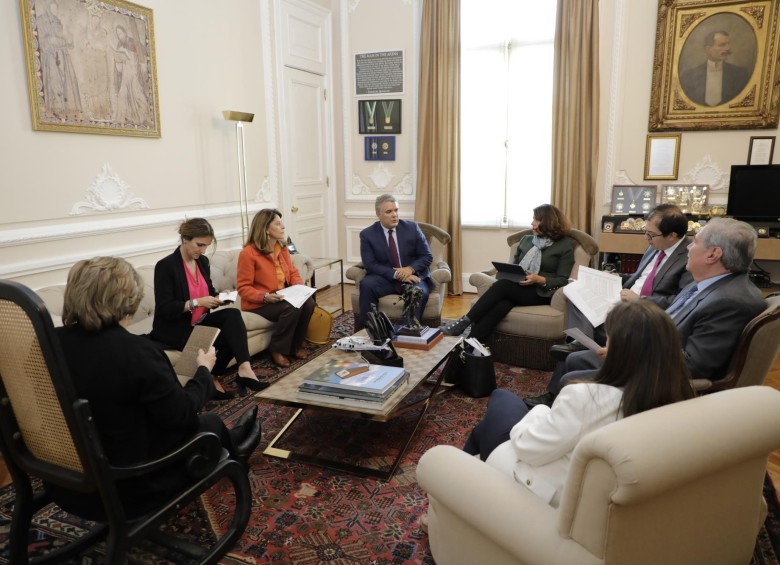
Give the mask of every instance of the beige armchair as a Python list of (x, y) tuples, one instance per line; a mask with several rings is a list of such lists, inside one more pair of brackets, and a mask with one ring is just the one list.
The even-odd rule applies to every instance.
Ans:
[(632, 416), (599, 429), (585, 436), (575, 448), (559, 508), (553, 508), (507, 475), (452, 446), (436, 446), (424, 454), (417, 467), (417, 480), (430, 497), (428, 535), (433, 557), (438, 565), (485, 563), (493, 565), (518, 564), (568, 565), (575, 564), (687, 565), (692, 563), (729, 564), (750, 562), (757, 535), (767, 513), (762, 493), (768, 453), (780, 447), (780, 392), (768, 387), (747, 387), (715, 393)]
[[(427, 239), (433, 258), (430, 268), (431, 276), (435, 286), (431, 291), (420, 322), (431, 327), (437, 327), (441, 325), (441, 313), (444, 301), (447, 294), (447, 287), (452, 278), (451, 270), (445, 259), (445, 249), (451, 240), (450, 235), (442, 229), (427, 223), (418, 222), (419, 227)], [(345, 275), (348, 280), (354, 281), (355, 289), (351, 296), (351, 302), (355, 323), (355, 330), (362, 329), (357, 327), (359, 314), (359, 283), (367, 274), (361, 262), (348, 268)], [(398, 294), (390, 294), (379, 299), (378, 310), (385, 312), (394, 323), (402, 322), (403, 305)]]
[[(549, 354), (550, 347), (564, 341), (566, 301), (561, 288), (554, 294), (550, 305), (515, 307), (498, 325), (486, 344), (490, 347), (495, 360), (513, 365), (534, 369), (551, 370), (555, 362)], [(591, 236), (579, 230), (572, 230), (570, 234), (575, 243), (575, 263), (570, 276), (575, 279), (580, 265), (588, 266), (593, 258), (598, 252), (598, 245)], [(477, 288), (478, 300), (496, 280), (494, 270), (474, 273), (469, 277), (469, 283)], [(523, 237), (532, 233), (529, 228), (508, 236), (507, 242), (509, 246), (509, 262), (513, 260), (518, 244)]]

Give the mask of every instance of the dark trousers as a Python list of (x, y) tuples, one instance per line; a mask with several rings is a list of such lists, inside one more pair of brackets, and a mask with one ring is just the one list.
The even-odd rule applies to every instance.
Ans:
[(509, 439), (509, 434), (512, 428), (516, 424), (528, 413), (529, 409), (520, 397), (508, 391), (501, 389), (496, 389), (491, 394), (485, 415), (482, 420), (474, 427), (465, 444), (463, 450), (472, 455), (478, 454), (484, 462), (495, 448)]
[(552, 298), (539, 296), (536, 291), (536, 285), (522, 286), (516, 282), (502, 279), (493, 284), (469, 311), (467, 315), (472, 322), (471, 330), (469, 335), (483, 342), (493, 331), (498, 324), (509, 312), (514, 306), (525, 306), (550, 304)]
[(601, 358), (593, 351), (588, 350), (573, 353), (569, 355), (564, 362), (557, 363), (547, 387), (548, 391), (556, 395), (560, 392), (561, 388), (568, 382), (575, 380), (587, 380), (593, 377), (602, 364)]
[(287, 355), (293, 355), (302, 345), (306, 331), (316, 305), (314, 300), (311, 296), (299, 309), (295, 307), (286, 301), (275, 302), (251, 311), (275, 323), (274, 329), (269, 347), (270, 351)]
[(219, 328), (220, 332), (214, 344), (217, 353), (216, 360), (212, 373), (216, 375), (223, 375), (230, 361), (235, 357), (237, 365), (250, 360), (247, 341), (247, 331), (240, 312), (237, 308), (223, 308), (209, 313), (198, 323), (201, 325)]
[[(359, 329), (365, 326), (366, 315), (372, 310), (370, 305), (374, 304), (378, 305), (380, 298), (387, 295), (400, 293), (397, 289), (395, 281), (390, 281), (379, 275), (368, 275), (360, 281), (359, 304), (360, 313), (358, 320)], [(421, 321), (424, 309), (429, 296), (430, 290), (427, 282), (421, 280), (416, 286), (422, 290), (423, 294), (418, 307), (415, 312), (417, 319)]]

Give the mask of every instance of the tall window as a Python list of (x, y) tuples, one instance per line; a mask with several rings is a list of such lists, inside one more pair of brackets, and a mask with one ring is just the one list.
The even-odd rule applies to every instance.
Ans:
[(552, 99), (556, 5), (555, 0), (461, 0), (461, 217), (464, 225), (481, 226), (517, 226), (530, 224), (533, 208), (550, 200)]

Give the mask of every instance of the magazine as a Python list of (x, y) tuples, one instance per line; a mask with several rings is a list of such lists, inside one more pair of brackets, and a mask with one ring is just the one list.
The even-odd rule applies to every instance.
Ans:
[(198, 368), (197, 359), (199, 348), (207, 352), (216, 339), (220, 331), (219, 328), (209, 327), (210, 326), (195, 325), (179, 357), (173, 365), (175, 371), (181, 382), (184, 378), (184, 382), (194, 376)]

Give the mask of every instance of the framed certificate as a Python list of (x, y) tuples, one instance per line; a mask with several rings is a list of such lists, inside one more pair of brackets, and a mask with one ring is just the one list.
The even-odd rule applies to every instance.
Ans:
[(751, 136), (747, 163), (749, 165), (771, 165), (772, 163), (773, 153), (775, 141), (775, 136)]
[(681, 134), (655, 134), (647, 136), (645, 162), (644, 180), (675, 180), (678, 176), (678, 172)]
[(644, 215), (654, 208), (656, 203), (656, 199), (657, 187), (653, 185), (614, 185), (612, 191), (611, 214)]

